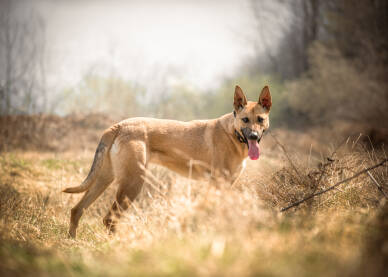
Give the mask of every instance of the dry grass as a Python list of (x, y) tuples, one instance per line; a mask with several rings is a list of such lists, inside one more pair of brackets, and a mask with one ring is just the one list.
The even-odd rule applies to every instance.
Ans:
[[(151, 168), (142, 193), (122, 218), (117, 235), (108, 235), (102, 223), (102, 218), (113, 201), (116, 188), (111, 187), (91, 207), (81, 219), (77, 240), (69, 239), (67, 233), (70, 208), (76, 203), (80, 195), (71, 196), (60, 193), (64, 187), (78, 185), (86, 175), (93, 155), (92, 151), (54, 153), (56, 152), (13, 151), (0, 153), (0, 276), (207, 276), (355, 276), (360, 263), (365, 260), (364, 250), (375, 253), (376, 245), (368, 242), (378, 241), (378, 246), (388, 242), (383, 239), (369, 238), (365, 235), (373, 222), (381, 202), (382, 196), (368, 176), (363, 175), (338, 189), (323, 195), (285, 213), (279, 213), (280, 208), (305, 195), (330, 185), (374, 163), (385, 155), (380, 152), (366, 150), (351, 140), (336, 151), (329, 163), (324, 154), (321, 158), (305, 155), (299, 153), (287, 152), (292, 164), (284, 157), (284, 153), (267, 137), (267, 146), (273, 145), (271, 152), (265, 152), (259, 162), (250, 162), (245, 174), (235, 188), (223, 183), (218, 187), (212, 186), (207, 182), (195, 182), (178, 176), (162, 168), (156, 167)], [(372, 171), (373, 175), (386, 191), (388, 177), (387, 166)], [(318, 186), (317, 181), (324, 172)]]
[[(283, 207), (308, 195), (325, 189), (332, 185), (337, 183), (387, 158), (383, 151), (370, 151), (356, 142), (359, 138), (352, 142), (350, 138), (334, 149), (327, 157), (323, 156), (322, 161), (313, 166), (309, 166), (304, 160), (299, 158), (297, 153), (291, 153), (286, 151), (285, 156), (289, 166), (283, 168), (271, 176), (270, 180), (267, 180), (259, 186), (259, 192), (266, 201), (273, 207)], [(337, 188), (334, 193), (327, 193), (317, 198), (317, 201), (307, 201), (302, 205), (310, 211), (320, 211), (334, 207), (336, 208), (340, 207), (344, 209), (352, 209), (356, 207), (368, 208), (377, 206), (381, 197), (375, 197), (379, 194), (379, 190), (374, 182), (364, 174)], [(387, 167), (379, 167), (370, 173), (378, 182), (386, 187)]]
[(0, 151), (24, 150), (47, 151), (59, 152), (57, 151), (79, 150), (86, 149), (94, 151), (94, 144), (90, 141), (97, 141), (103, 129), (107, 128), (111, 125), (113, 120), (105, 115), (99, 114), (91, 114), (87, 115), (77, 114), (73, 114), (65, 117), (61, 117), (54, 115), (12, 115), (0, 117)]

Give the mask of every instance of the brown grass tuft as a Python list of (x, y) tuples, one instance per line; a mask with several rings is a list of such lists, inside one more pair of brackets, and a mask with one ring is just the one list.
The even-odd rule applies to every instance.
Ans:
[[(296, 153), (289, 152), (282, 146), (285, 157), (288, 165), (276, 172), (267, 180), (259, 186), (259, 193), (269, 206), (278, 208), (283, 207), (302, 199), (307, 196), (314, 193), (325, 189), (387, 158), (383, 151), (370, 151), (363, 145), (357, 142), (360, 137), (356, 137), (338, 145), (333, 151), (326, 156), (323, 156), (316, 166), (307, 166), (303, 159), (297, 157)], [(343, 184), (334, 190), (309, 200), (302, 204), (300, 208), (311, 211), (316, 211), (324, 209), (335, 208), (353, 209), (357, 207), (361, 208), (376, 207), (383, 195), (374, 182), (367, 174), (363, 174), (349, 182)], [(387, 167), (386, 165), (369, 172), (381, 186), (385, 194), (388, 190), (387, 184), (388, 176)]]

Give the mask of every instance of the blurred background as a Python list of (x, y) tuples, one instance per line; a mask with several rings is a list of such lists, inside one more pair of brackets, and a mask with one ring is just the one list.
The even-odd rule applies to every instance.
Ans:
[[(387, 160), (388, 126), (388, 0), (382, 0), (129, 0), (0, 0), (0, 276), (297, 276), (388, 276), (388, 167), (382, 163)], [(154, 165), (148, 168), (141, 194), (124, 215), (117, 235), (108, 235), (101, 221), (115, 198), (116, 186), (111, 185), (83, 216), (77, 241), (67, 237), (70, 210), (80, 198), (62, 194), (64, 187), (79, 186), (89, 170), (97, 144), (104, 129), (123, 118), (143, 116), (184, 120), (215, 118), (232, 111), (235, 84), (241, 86), (250, 101), (257, 101), (263, 85), (269, 85), (273, 99), (270, 118), (271, 128), (260, 144), (261, 154), (259, 161), (250, 161), (235, 186), (223, 183), (216, 187), (207, 181), (195, 182)], [(328, 191), (283, 213), (279, 210), (322, 189)], [(331, 190), (327, 188), (355, 175), (359, 176)], [(381, 166), (365, 174), (357, 174), (376, 164)]]
[(388, 2), (383, 0), (364, 0), (360, 1), (342, 0), (280, 0), (172, 1), (113, 1), (95, 0), (75, 1), (53, 0), (15, 1), (1, 0), (0, 31), (0, 114), (54, 114), (59, 115), (99, 113), (118, 118), (137, 116), (148, 116), (186, 120), (217, 117), (232, 110), (232, 100), (235, 84), (239, 84), (252, 101), (256, 100), (263, 85), (269, 84), (274, 98), (272, 126), (300, 127), (342, 121), (382, 128), (387, 126), (388, 112), (387, 70), (388, 64)]

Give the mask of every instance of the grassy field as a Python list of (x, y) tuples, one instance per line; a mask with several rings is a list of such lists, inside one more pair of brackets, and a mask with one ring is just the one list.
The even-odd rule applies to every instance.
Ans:
[[(344, 142), (323, 146), (309, 136), (285, 131), (274, 131), (273, 136), (285, 146), (285, 150), (268, 135), (262, 147), (263, 154), (258, 162), (249, 162), (246, 171), (237, 185), (222, 184), (216, 188), (205, 181), (197, 182), (176, 175), (160, 167), (150, 167), (142, 193), (123, 217), (117, 233), (109, 236), (101, 222), (114, 198), (116, 187), (110, 187), (85, 213), (81, 220), (77, 240), (68, 238), (67, 233), (70, 211), (81, 195), (69, 195), (60, 192), (64, 187), (79, 185), (88, 172), (97, 140), (81, 140), (88, 144), (71, 151), (71, 136), (67, 136), (69, 149), (54, 150), (9, 149), (0, 153), (0, 276), (382, 276), (387, 266), (386, 260), (388, 249), (388, 207), (381, 194), (368, 176), (363, 175), (334, 190), (283, 213), (279, 212), (280, 208), (308, 194), (329, 186), (385, 158), (384, 152), (365, 148), (357, 137)], [(381, 167), (371, 172), (387, 193), (388, 168)]]

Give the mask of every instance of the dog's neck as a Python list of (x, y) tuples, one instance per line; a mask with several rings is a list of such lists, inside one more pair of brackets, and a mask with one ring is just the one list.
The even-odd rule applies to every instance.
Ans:
[(241, 155), (245, 158), (247, 157), (248, 149), (247, 144), (240, 141), (236, 135), (235, 131), (234, 122), (235, 119), (233, 113), (229, 113), (224, 115), (217, 119), (221, 124), (227, 135), (229, 136), (230, 140), (235, 147)]

